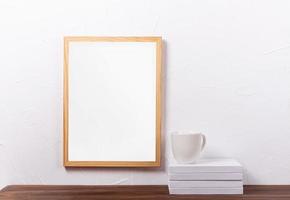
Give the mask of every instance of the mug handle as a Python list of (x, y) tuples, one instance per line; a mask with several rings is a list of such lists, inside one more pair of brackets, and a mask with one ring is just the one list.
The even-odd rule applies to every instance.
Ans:
[(206, 136), (203, 134), (201, 134), (202, 138), (202, 146), (201, 150), (203, 151), (204, 148), (206, 144)]

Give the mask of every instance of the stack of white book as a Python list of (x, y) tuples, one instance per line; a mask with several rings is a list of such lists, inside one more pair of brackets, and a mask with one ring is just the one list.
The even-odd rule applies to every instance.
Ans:
[(169, 180), (168, 185), (170, 194), (243, 194), (243, 175), (242, 168), (241, 164), (236, 161), (232, 159), (205, 159), (199, 161), (195, 164), (171, 164), (169, 167)]

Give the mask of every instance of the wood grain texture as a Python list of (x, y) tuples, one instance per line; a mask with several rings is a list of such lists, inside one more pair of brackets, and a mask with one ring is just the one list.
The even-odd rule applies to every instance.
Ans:
[(76, 199), (80, 200), (85, 199), (91, 200), (92, 199), (125, 199), (158, 200), (165, 200), (169, 199), (176, 200), (182, 199), (203, 200), (283, 200), (290, 199), (290, 185), (275, 185), (261, 186), (249, 185), (244, 187), (245, 193), (244, 195), (169, 195), (167, 185), (153, 186), (154, 185), (141, 186), (71, 186), (60, 186), (52, 185), (48, 186), (30, 185), (14, 185), (5, 187), (0, 193), (0, 200), (27, 200), (25, 199), (33, 200), (61, 200)]
[[(63, 88), (63, 148), (63, 165), (66, 167), (160, 167), (161, 163), (161, 132), (162, 104), (162, 37), (106, 37), (84, 36), (65, 36), (64, 39), (64, 70), (63, 75), (64, 79)], [(68, 131), (69, 123), (69, 42), (152, 42), (156, 43), (156, 154), (156, 161), (91, 161), (70, 161), (68, 156), (69, 146), (69, 129)]]
[(81, 42), (119, 42), (155, 42), (162, 39), (160, 38), (162, 37), (150, 37), (146, 36), (142, 37), (125, 37), (121, 36), (111, 37), (105, 37), (87, 36), (66, 36), (64, 37), (66, 41)]
[(68, 82), (69, 82), (68, 78), (69, 70), (68, 72), (69, 60), (68, 58), (69, 52), (68, 44), (69, 46), (68, 40), (65, 39), (64, 42), (64, 58), (63, 75), (64, 79), (63, 77), (63, 136), (64, 140), (63, 141), (63, 163), (65, 167), (67, 165), (68, 157), (68, 120), (69, 112), (68, 108), (69, 102), (68, 96), (69, 92)]

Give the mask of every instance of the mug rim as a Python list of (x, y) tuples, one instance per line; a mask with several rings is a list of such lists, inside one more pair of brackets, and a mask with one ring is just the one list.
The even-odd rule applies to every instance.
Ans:
[(172, 134), (170, 135), (181, 135), (179, 136), (186, 135), (202, 135), (202, 133), (201, 132), (197, 132), (183, 131), (185, 132), (181, 131), (175, 131), (170, 133)]

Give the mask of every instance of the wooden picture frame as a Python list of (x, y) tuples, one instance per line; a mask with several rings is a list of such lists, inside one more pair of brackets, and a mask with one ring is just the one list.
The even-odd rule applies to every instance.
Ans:
[[(161, 159), (161, 132), (162, 92), (162, 37), (95, 37), (69, 36), (64, 38), (64, 69), (63, 73), (64, 77), (63, 90), (63, 157), (63, 165), (66, 167), (159, 167)], [(82, 160), (70, 159), (70, 132), (69, 128), (70, 118), (69, 114), (70, 110), (70, 92), (73, 88), (70, 88), (70, 59), (71, 44), (82, 43), (86, 44), (89, 43), (100, 43), (108, 43), (113, 45), (119, 43), (125, 44), (130, 43), (138, 45), (141, 44), (153, 43), (155, 48), (156, 46), (155, 53), (156, 57), (154, 58), (156, 66), (155, 71), (156, 80), (155, 85), (156, 96), (155, 97), (155, 134), (155, 156), (155, 160), (137, 160), (139, 161), (131, 160), (128, 161), (124, 160)], [(131, 150), (134, 152), (134, 149)]]

